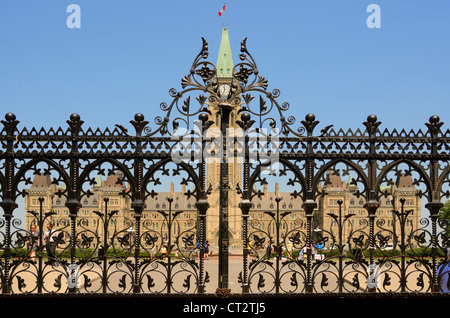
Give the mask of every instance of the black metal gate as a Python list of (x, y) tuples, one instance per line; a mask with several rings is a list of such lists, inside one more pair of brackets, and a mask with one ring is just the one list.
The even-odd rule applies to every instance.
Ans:
[[(195, 59), (188, 75), (182, 79), (182, 91), (170, 90), (171, 104), (160, 104), (164, 115), (156, 117), (152, 125), (139, 113), (130, 122), (134, 131), (121, 125), (102, 131), (84, 127), (80, 115), (72, 114), (66, 128), (49, 129), (21, 128), (14, 114), (8, 113), (2, 121), (0, 160), (0, 205), (3, 209), (0, 269), (2, 294), (88, 293), (105, 294), (215, 293), (222, 296), (230, 293), (229, 238), (230, 196), (237, 193), (239, 203), (241, 271), (237, 275), (241, 293), (303, 294), (308, 293), (399, 293), (406, 292), (440, 293), (448, 291), (449, 261), (447, 253), (450, 243), (448, 225), (438, 214), (449, 194), (449, 130), (444, 131), (439, 116), (431, 116), (424, 131), (382, 130), (376, 116), (370, 115), (361, 130), (336, 130), (331, 125), (317, 131), (318, 121), (309, 113), (297, 128), (294, 117), (286, 115), (290, 104), (278, 102), (279, 90), (268, 91), (268, 80), (261, 76), (244, 40), (241, 44), (240, 62), (234, 67), (231, 79), (217, 77), (216, 66), (207, 61), (208, 43), (203, 39), (202, 49)], [(212, 219), (210, 201), (213, 191), (219, 192), (217, 284), (205, 268), (208, 217)], [(208, 183), (208, 160), (212, 158), (220, 162), (218, 185)], [(26, 228), (15, 216), (21, 197), (28, 201)], [(241, 177), (232, 185), (230, 158), (240, 158)], [(46, 178), (51, 193), (32, 185), (36, 177)], [(97, 183), (97, 176), (111, 177), (110, 189)], [(171, 182), (182, 187), (178, 197), (165, 187)], [(100, 208), (92, 212), (84, 209), (93, 197)], [(401, 177), (409, 186), (409, 191), (399, 191)], [(335, 182), (336, 177), (350, 176), (347, 183)], [(280, 186), (270, 194), (266, 187), (276, 183)], [(411, 208), (418, 201), (426, 210)], [(218, 135), (209, 134), (212, 127), (217, 127)], [(123, 201), (110, 201), (119, 193)], [(154, 211), (146, 212), (149, 204), (155, 204)], [(101, 189), (101, 195), (95, 194), (93, 189)], [(32, 202), (32, 192), (38, 199)]]

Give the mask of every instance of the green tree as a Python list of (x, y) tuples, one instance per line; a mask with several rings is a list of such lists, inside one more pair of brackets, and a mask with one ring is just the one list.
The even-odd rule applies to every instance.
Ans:
[(445, 232), (445, 236), (446, 234), (448, 238), (450, 235), (450, 201), (449, 199), (440, 210), (439, 213), (439, 222), (441, 226), (444, 230)]

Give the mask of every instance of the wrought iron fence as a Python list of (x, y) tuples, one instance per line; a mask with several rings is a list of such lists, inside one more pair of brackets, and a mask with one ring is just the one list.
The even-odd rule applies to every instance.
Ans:
[[(173, 102), (160, 104), (165, 117), (156, 117), (152, 127), (142, 114), (137, 114), (130, 122), (134, 129), (133, 134), (123, 125), (104, 130), (85, 128), (79, 115), (73, 113), (67, 122), (68, 128), (47, 129), (21, 128), (14, 114), (6, 114), (0, 134), (0, 204), (2, 208), (0, 276), (3, 294), (40, 294), (57, 293), (180, 294), (229, 293), (229, 198), (234, 193), (239, 197), (240, 220), (241, 272), (236, 274), (242, 294), (261, 293), (273, 294), (340, 293), (401, 293), (406, 292), (443, 293), (449, 290), (449, 259), (447, 253), (450, 244), (447, 220), (439, 218), (439, 213), (449, 195), (449, 152), (450, 130), (443, 130), (439, 116), (431, 116), (424, 131), (382, 130), (376, 115), (369, 115), (362, 128), (355, 131), (335, 130), (330, 124), (317, 133), (318, 122), (313, 114), (308, 114), (297, 129), (294, 117), (285, 115), (290, 104), (278, 102), (279, 90), (268, 91), (268, 80), (261, 76), (244, 40), (241, 44), (241, 61), (233, 70), (234, 77), (227, 82), (217, 77), (215, 66), (207, 61), (208, 47), (204, 39), (203, 45), (187, 76), (182, 79), (182, 91), (169, 90)], [(220, 160), (219, 197), (219, 224), (218, 283), (212, 282), (205, 266), (206, 225), (211, 209), (209, 200), (216, 186), (208, 182), (208, 155)], [(97, 175), (111, 176), (120, 171), (115, 183), (127, 209), (122, 210), (110, 205), (107, 193), (98, 198), (100, 208), (89, 219), (82, 214), (84, 202), (93, 195)], [(16, 216), (20, 197), (30, 198), (32, 179), (37, 176), (48, 176), (53, 187), (51, 200), (62, 199), (66, 214), (48, 208), (46, 193), (34, 192), (38, 199), (34, 209), (28, 209), (26, 227)], [(194, 219), (188, 216), (189, 211), (175, 208), (173, 196), (160, 196), (169, 179), (183, 185), (182, 198), (193, 200)], [(333, 210), (323, 209), (323, 200), (333, 194), (331, 177), (348, 175), (352, 193), (335, 200)], [(407, 195), (394, 191), (395, 177), (410, 176), (414, 198), (420, 199), (420, 209), (408, 209)], [(266, 210), (257, 207), (258, 200), (269, 193), (264, 185), (276, 183), (282, 186), (283, 195), (274, 192), (272, 205)], [(242, 157), (239, 182), (231, 184), (228, 161), (230, 157)], [(146, 205), (158, 199), (163, 207), (155, 210), (153, 220), (145, 213)], [(380, 205), (391, 201), (388, 218), (379, 216)], [(361, 199), (359, 216), (345, 198)], [(240, 128), (241, 132), (227, 139), (227, 128)], [(220, 132), (219, 137), (211, 137), (207, 131), (215, 125)], [(224, 95), (219, 87), (225, 83), (231, 87)], [(291, 197), (296, 206), (284, 206)]]

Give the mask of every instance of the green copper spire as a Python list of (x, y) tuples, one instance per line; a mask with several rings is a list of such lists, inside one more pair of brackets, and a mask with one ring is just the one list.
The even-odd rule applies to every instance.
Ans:
[(218, 58), (216, 66), (217, 72), (217, 78), (232, 78), (232, 72), (234, 64), (233, 63), (229, 38), (228, 32), (228, 28), (225, 24), (223, 27), (221, 41)]

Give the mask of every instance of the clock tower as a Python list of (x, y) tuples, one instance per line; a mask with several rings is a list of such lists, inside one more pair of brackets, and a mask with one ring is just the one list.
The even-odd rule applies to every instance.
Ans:
[[(210, 205), (208, 212), (207, 225), (207, 232), (206, 239), (214, 243), (218, 242), (221, 216), (221, 207), (220, 203), (221, 197), (221, 185), (227, 187), (228, 223), (228, 232), (231, 244), (235, 241), (240, 240), (242, 235), (241, 231), (242, 221), (241, 212), (239, 208), (240, 197), (235, 190), (238, 183), (242, 186), (242, 157), (236, 154), (237, 146), (233, 143), (235, 133), (239, 131), (240, 127), (236, 124), (237, 112), (240, 107), (240, 98), (231, 98), (232, 86), (236, 81), (233, 77), (233, 68), (234, 68), (228, 31), (228, 26), (224, 25), (222, 29), (222, 35), (216, 67), (216, 78), (218, 89), (218, 99), (214, 98), (210, 98), (208, 108), (211, 112), (211, 120), (215, 123), (208, 131), (209, 136), (216, 137), (223, 136), (222, 140), (225, 144), (218, 142), (209, 144), (209, 154), (212, 150), (214, 155), (206, 159), (207, 169), (207, 186), (212, 185), (212, 191), (208, 198)], [(227, 174), (224, 181), (224, 175), (221, 182), (221, 164), (225, 160), (227, 164)], [(221, 155), (221, 150), (225, 151), (226, 155)], [(224, 195), (222, 190), (222, 201)], [(223, 149), (218, 149), (221, 145)]]

